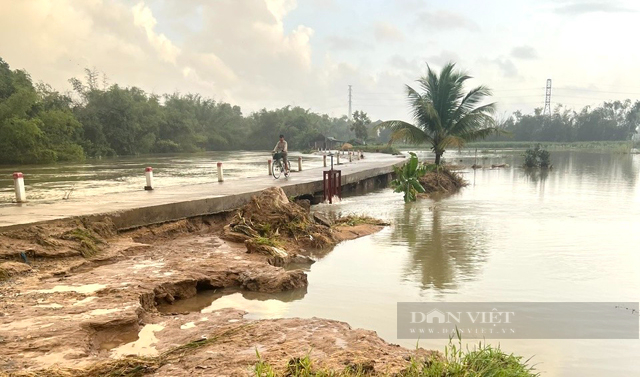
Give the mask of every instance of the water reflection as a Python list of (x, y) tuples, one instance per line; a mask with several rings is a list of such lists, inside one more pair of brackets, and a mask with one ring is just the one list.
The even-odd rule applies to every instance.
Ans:
[(427, 202), (420, 202), (412, 205), (406, 205), (395, 219), (391, 239), (395, 242), (406, 244), (410, 253), (410, 264), (405, 267), (405, 275), (407, 280), (418, 280), (424, 289), (432, 288), (438, 290), (442, 290), (454, 288), (462, 281), (473, 280), (482, 265), (487, 260), (484, 248), (484, 237), (477, 221), (470, 218), (465, 218), (461, 213), (447, 209), (443, 203), (437, 203), (431, 207), (427, 207)]
[(241, 290), (233, 288), (204, 290), (199, 292), (196, 296), (176, 301), (172, 304), (162, 304), (158, 306), (158, 311), (165, 313), (202, 312), (209, 312), (226, 307), (241, 308), (255, 314), (260, 314), (264, 315), (268, 314), (281, 313), (286, 309), (288, 303), (299, 300), (305, 297), (308, 289), (304, 288), (274, 293), (254, 292)]
[(522, 169), (523, 173), (526, 179), (527, 180), (531, 182), (537, 184), (539, 181), (543, 187), (545, 181), (549, 175), (550, 171), (550, 169)]

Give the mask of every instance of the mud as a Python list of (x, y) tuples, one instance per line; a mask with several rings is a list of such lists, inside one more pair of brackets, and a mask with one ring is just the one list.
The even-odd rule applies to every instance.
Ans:
[[(406, 364), (408, 350), (385, 343), (372, 332), (352, 329), (345, 323), (321, 319), (247, 320), (241, 308), (216, 310), (208, 313), (171, 311), (172, 304), (195, 296), (202, 291), (231, 289), (238, 292), (290, 292), (294, 295), (305, 295), (307, 276), (303, 270), (282, 268), (289, 263), (311, 263), (312, 238), (302, 236), (308, 231), (325, 237), (331, 244), (369, 234), (381, 229), (383, 224), (343, 222), (329, 226), (316, 222), (304, 206), (291, 203), (284, 196), (280, 204), (295, 214), (287, 220), (297, 224), (282, 232), (287, 258), (275, 263), (271, 253), (248, 252), (245, 244), (222, 239), (224, 226), (237, 219), (237, 213), (184, 220), (118, 234), (108, 219), (95, 223), (76, 221), (40, 226), (0, 235), (0, 375), (102, 375), (104, 365), (123, 359), (125, 364), (134, 362), (123, 358), (129, 355), (150, 357), (147, 371), (162, 376), (224, 375), (233, 376), (248, 375), (257, 360), (255, 350), (259, 349), (263, 359), (282, 369), (293, 355), (302, 357), (309, 349), (317, 366), (341, 370), (350, 363), (376, 362), (375, 370), (397, 370)], [(279, 229), (277, 217), (268, 219), (251, 216), (245, 211), (253, 224), (275, 223), (274, 229)], [(201, 344), (206, 338), (206, 344), (175, 353), (175, 348)]]

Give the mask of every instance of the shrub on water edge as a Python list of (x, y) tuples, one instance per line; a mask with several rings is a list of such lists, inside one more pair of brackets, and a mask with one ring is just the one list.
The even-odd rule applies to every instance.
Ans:
[(524, 161), (523, 166), (526, 168), (551, 168), (550, 153), (546, 150), (541, 148), (541, 144), (537, 144), (533, 149), (528, 149), (523, 153)]

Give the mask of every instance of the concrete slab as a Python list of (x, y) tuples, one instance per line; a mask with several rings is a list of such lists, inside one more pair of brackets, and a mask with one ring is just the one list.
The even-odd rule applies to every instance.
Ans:
[[(315, 168), (292, 173), (286, 180), (283, 176), (278, 181), (269, 176), (249, 178), (224, 182), (182, 186), (167, 187), (150, 191), (143, 190), (52, 202), (39, 202), (19, 204), (7, 207), (0, 207), (0, 232), (62, 219), (110, 216), (119, 230), (203, 215), (218, 213), (238, 208), (248, 202), (253, 195), (269, 187), (275, 186), (282, 187), (288, 196), (295, 196), (323, 191), (322, 171), (329, 168)], [(391, 173), (394, 166), (400, 166), (406, 161), (399, 156), (368, 154), (369, 158), (333, 167), (342, 170), (342, 185), (344, 186)]]

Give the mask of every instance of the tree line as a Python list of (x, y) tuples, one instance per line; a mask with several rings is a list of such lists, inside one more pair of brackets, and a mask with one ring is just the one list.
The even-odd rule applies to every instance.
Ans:
[(553, 113), (545, 116), (541, 108), (535, 109), (534, 114), (524, 114), (518, 111), (500, 123), (501, 128), (509, 133), (488, 137), (487, 140), (500, 141), (504, 140), (525, 141), (567, 142), (582, 141), (620, 141), (629, 140), (637, 133), (637, 129), (640, 124), (640, 101), (633, 102), (628, 99), (624, 101), (610, 101), (596, 107), (585, 107), (579, 112), (558, 105)]
[[(380, 121), (372, 122), (364, 112), (356, 111), (352, 122), (345, 116), (337, 117), (316, 113), (300, 107), (285, 107), (271, 110), (263, 109), (244, 116), (240, 107), (193, 94), (150, 94), (137, 87), (122, 87), (117, 84), (108, 84), (96, 71), (87, 69), (82, 80), (75, 78), (69, 79), (74, 92), (61, 93), (44, 83), (33, 83), (28, 73), (22, 70), (11, 70), (8, 64), (0, 57), (0, 164), (47, 163), (61, 161), (77, 161), (89, 157), (224, 150), (268, 150), (273, 148), (279, 134), (285, 134), (292, 149), (307, 149), (319, 135), (331, 136), (339, 140), (384, 143), (390, 140), (391, 130), (374, 128)], [(501, 128), (509, 132), (509, 136), (491, 136), (491, 140), (552, 141), (627, 140), (635, 131), (640, 119), (640, 102), (623, 101), (607, 102), (595, 109), (585, 108), (579, 113), (558, 107), (552, 116), (543, 116), (540, 108), (530, 115), (517, 112), (501, 123)]]
[(136, 87), (122, 87), (116, 84), (106, 85), (97, 72), (87, 69), (84, 79), (73, 78), (69, 80), (73, 88), (73, 93), (59, 93), (46, 84), (34, 84), (28, 73), (22, 70), (11, 70), (8, 64), (0, 57), (0, 164), (45, 163), (60, 161), (77, 161), (89, 157), (224, 150), (271, 150), (281, 134), (285, 134), (291, 148), (306, 149), (320, 134), (347, 141), (353, 139), (352, 123), (344, 116), (338, 118), (316, 113), (304, 108), (288, 106), (272, 110), (263, 109), (244, 116), (240, 107), (206, 98), (196, 94), (149, 94)]

